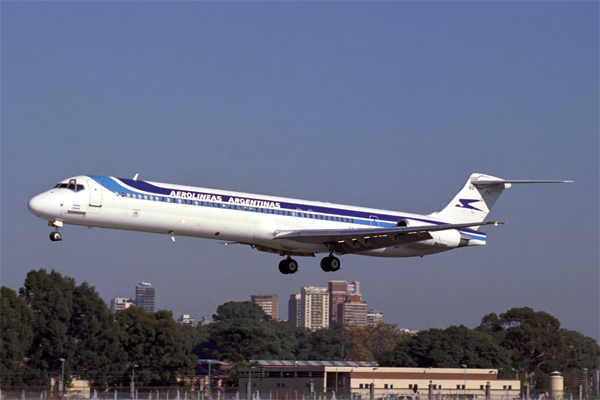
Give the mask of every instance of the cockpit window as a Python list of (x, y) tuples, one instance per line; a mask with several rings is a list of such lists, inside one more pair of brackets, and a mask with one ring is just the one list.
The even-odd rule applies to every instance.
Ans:
[(54, 188), (68, 189), (77, 192), (85, 190), (84, 185), (80, 184), (79, 185), (75, 179), (71, 179), (70, 181), (69, 179), (69, 183), (58, 183)]

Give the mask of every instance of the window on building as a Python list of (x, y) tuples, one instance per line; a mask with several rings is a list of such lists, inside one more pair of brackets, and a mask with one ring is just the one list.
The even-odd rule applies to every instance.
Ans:
[(461, 387), (461, 385), (457, 385), (456, 389), (457, 388), (458, 391)]
[(384, 389), (388, 389), (388, 384), (384, 384)]
[(508, 390), (512, 390), (512, 385), (509, 385), (508, 388)]
[(482, 385), (480, 385), (480, 390), (483, 390), (484, 388), (484, 386)]
[[(411, 384), (409, 384), (408, 387), (409, 389), (413, 389), (413, 385)], [(458, 384), (457, 386), (459, 386)], [(457, 388), (458, 390), (458, 387)]]
[(359, 389), (363, 389), (363, 384), (359, 384)]

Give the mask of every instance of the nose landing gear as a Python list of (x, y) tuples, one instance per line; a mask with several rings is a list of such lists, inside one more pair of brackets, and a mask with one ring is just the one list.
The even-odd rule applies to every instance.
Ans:
[(57, 228), (57, 231), (53, 232), (51, 232), (49, 236), (51, 241), (62, 241), (62, 238), (60, 232), (59, 233)]
[(59, 228), (63, 226), (63, 225), (62, 221), (51, 221), (47, 224), (50, 226), (54, 226), (55, 227), (55, 231), (50, 233), (49, 238), (50, 236), (50, 240), (54, 242), (58, 241), (62, 241), (62, 237), (59, 231)]

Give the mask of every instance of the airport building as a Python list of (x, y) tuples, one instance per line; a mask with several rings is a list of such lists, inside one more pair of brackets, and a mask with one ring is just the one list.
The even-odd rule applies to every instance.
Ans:
[(488, 390), (492, 398), (517, 398), (520, 393), (520, 381), (515, 379), (498, 379), (498, 369), (448, 368), (402, 368), (378, 367), (375, 362), (323, 361), (281, 361), (266, 360), (253, 362), (256, 366), (239, 368), (239, 391), (245, 394), (250, 380), (252, 393), (258, 392), (267, 394), (279, 391), (292, 391), (321, 393), (325, 392), (352, 393), (355, 399), (370, 400), (372, 384), (375, 399), (391, 396), (423, 397), (428, 395), (430, 390), (436, 395), (468, 396), (468, 398), (485, 396)]
[(261, 295), (251, 295), (251, 302), (256, 304), (260, 306), (267, 315), (271, 316), (274, 321), (278, 319), (278, 295), (265, 295), (259, 294)]

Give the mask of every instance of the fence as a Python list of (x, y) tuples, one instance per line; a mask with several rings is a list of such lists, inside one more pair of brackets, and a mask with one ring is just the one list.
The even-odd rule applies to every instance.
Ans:
[[(191, 391), (183, 387), (171, 388), (137, 388), (133, 394), (125, 387), (96, 390), (92, 389), (89, 397), (76, 393), (65, 395), (63, 400), (78, 399), (103, 400), (370, 400), (370, 396), (357, 393), (339, 392), (313, 393), (290, 390), (281, 390), (265, 392), (256, 391), (251, 394), (251, 398), (247, 399), (247, 394), (235, 388), (223, 388), (213, 389), (210, 394), (202, 391)], [(518, 397), (495, 394), (490, 395), (489, 399), (484, 395), (466, 394), (449, 394), (435, 393), (431, 397), (426, 393), (394, 393), (390, 391), (382, 396), (377, 397), (373, 400), (599, 400), (600, 396), (582, 396), (578, 393), (570, 393), (560, 397), (550, 397), (542, 393), (533, 394), (527, 399), (524, 394)], [(61, 395), (46, 389), (30, 388), (4, 390), (0, 388), (0, 400), (61, 400)]]

